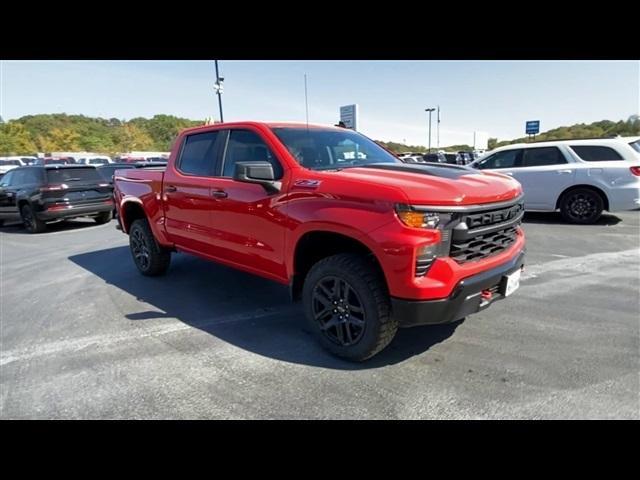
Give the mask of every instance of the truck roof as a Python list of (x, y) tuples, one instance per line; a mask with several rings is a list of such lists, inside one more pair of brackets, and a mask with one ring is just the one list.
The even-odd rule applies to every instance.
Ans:
[(344, 130), (344, 127), (337, 127), (330, 125), (313, 124), (304, 122), (280, 121), (238, 121), (234, 122), (228, 122), (197, 126), (185, 129), (184, 131), (191, 132), (202, 130), (207, 130), (214, 126), (217, 127), (226, 127), (231, 128), (241, 126), (265, 126), (271, 128), (277, 128), (292, 127), (316, 129), (331, 130)]

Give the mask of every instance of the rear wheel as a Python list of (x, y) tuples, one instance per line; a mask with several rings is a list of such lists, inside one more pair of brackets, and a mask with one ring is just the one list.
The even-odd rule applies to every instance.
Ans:
[(28, 232), (33, 233), (38, 233), (42, 232), (46, 230), (46, 224), (37, 218), (34, 213), (32, 208), (29, 204), (25, 204), (20, 208), (22, 221), (25, 228)]
[(600, 217), (604, 207), (604, 203), (600, 194), (594, 190), (586, 188), (579, 188), (567, 192), (563, 197), (560, 203), (560, 208), (563, 218), (570, 223), (583, 224), (594, 224)]
[(382, 275), (371, 261), (364, 256), (352, 254), (338, 254), (324, 259), (315, 264), (306, 277), (303, 289), (303, 298), (306, 317), (312, 330), (323, 347), (335, 355), (351, 361), (363, 361), (373, 356), (385, 348), (393, 339), (398, 328), (397, 322), (392, 318), (388, 292)]
[(146, 276), (156, 276), (164, 274), (167, 270), (170, 264), (171, 256), (171, 252), (159, 246), (146, 219), (139, 219), (134, 221), (129, 232), (130, 248), (133, 259), (136, 266), (141, 273)]
[(109, 222), (112, 218), (112, 211), (107, 211), (109, 212), (105, 212), (101, 213), (95, 217), (94, 218), (95, 222), (98, 224), (104, 224)]

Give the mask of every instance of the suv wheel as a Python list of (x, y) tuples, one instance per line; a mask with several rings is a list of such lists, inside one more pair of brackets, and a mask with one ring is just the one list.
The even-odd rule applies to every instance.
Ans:
[(104, 224), (110, 222), (112, 218), (112, 213), (113, 212), (109, 211), (107, 212), (103, 212), (96, 216), (94, 219), (97, 224)]
[(171, 257), (171, 252), (160, 247), (157, 243), (146, 219), (139, 219), (134, 221), (130, 229), (129, 236), (131, 253), (135, 264), (139, 271), (146, 276), (156, 276), (164, 274), (167, 270), (169, 266)]
[(37, 218), (34, 213), (32, 208), (29, 204), (25, 204), (20, 208), (21, 216), (25, 229), (30, 233), (38, 233), (43, 232), (46, 228), (46, 224)]
[(604, 207), (604, 203), (600, 194), (592, 189), (584, 188), (579, 188), (568, 192), (564, 195), (560, 203), (560, 210), (562, 215), (565, 220), (571, 223), (582, 224), (594, 224), (600, 217)]
[(305, 314), (312, 330), (323, 347), (335, 355), (351, 361), (363, 361), (373, 356), (385, 348), (393, 340), (398, 328), (397, 322), (392, 318), (388, 292), (382, 275), (371, 261), (364, 256), (352, 254), (339, 254), (322, 259), (312, 267), (305, 280), (303, 294)]

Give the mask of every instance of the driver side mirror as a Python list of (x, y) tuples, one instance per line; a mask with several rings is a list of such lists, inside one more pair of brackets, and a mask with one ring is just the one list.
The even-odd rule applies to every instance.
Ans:
[(233, 179), (240, 182), (259, 184), (263, 186), (268, 193), (276, 193), (280, 191), (282, 184), (280, 181), (276, 181), (271, 163), (267, 162), (237, 162), (235, 165), (235, 170)]

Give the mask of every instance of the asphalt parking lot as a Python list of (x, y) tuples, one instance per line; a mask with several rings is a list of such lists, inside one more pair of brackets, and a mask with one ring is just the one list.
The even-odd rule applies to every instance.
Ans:
[(55, 225), (46, 234), (30, 235), (16, 225), (0, 228), (0, 387), (1, 417), (25, 419), (198, 418), (432, 419), (640, 418), (640, 211), (604, 216), (596, 226), (571, 226), (552, 214), (527, 214), (525, 224), (528, 241), (527, 266), (520, 289), (513, 297), (454, 325), (401, 330), (389, 348), (364, 364), (350, 364), (326, 354), (303, 328), (301, 306), (289, 304), (286, 287), (182, 254), (176, 255), (166, 277), (146, 278), (139, 275), (130, 258), (127, 237), (115, 229), (115, 222), (101, 226), (82, 220)]

